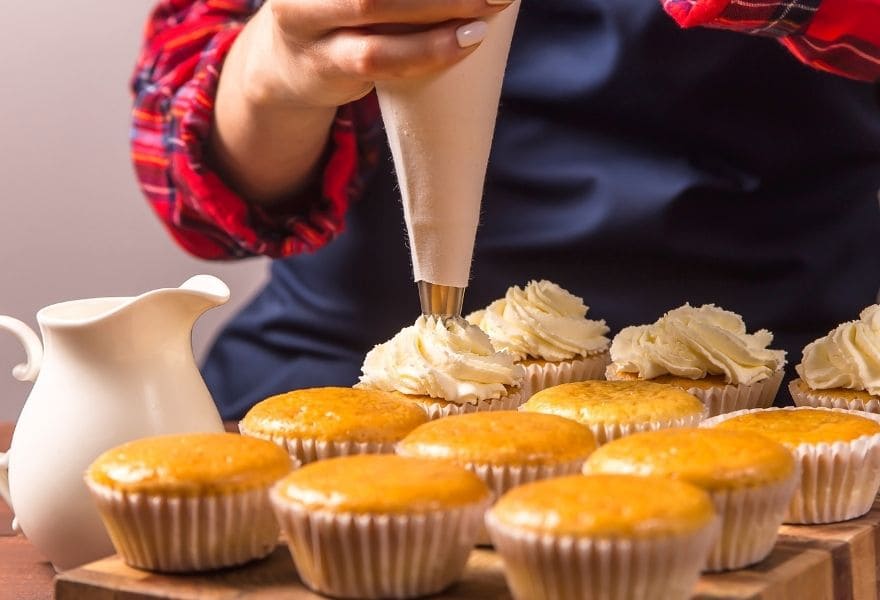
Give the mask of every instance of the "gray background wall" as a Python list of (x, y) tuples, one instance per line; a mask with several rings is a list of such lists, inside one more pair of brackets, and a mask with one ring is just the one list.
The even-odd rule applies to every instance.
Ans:
[[(3, 7), (4, 34), (0, 37), (0, 228), (0, 314), (12, 315), (36, 327), (35, 312), (44, 305), (69, 299), (107, 295), (132, 295), (152, 288), (177, 286), (194, 273), (213, 273), (226, 281), (232, 290), (233, 302), (202, 317), (195, 332), (196, 354), (201, 355), (219, 324), (250, 296), (264, 278), (265, 262), (253, 260), (239, 263), (210, 263), (190, 258), (175, 246), (151, 213), (136, 186), (128, 156), (129, 100), (127, 85), (151, 0), (78, 0), (74, 2), (7, 2)], [(25, 355), (11, 335), (0, 332), (0, 421), (16, 418), (31, 386), (14, 380), (9, 372)]]

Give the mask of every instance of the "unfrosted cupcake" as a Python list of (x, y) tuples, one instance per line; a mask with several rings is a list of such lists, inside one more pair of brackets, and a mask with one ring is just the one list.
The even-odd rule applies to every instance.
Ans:
[(658, 476), (681, 480), (700, 487), (708, 492), (722, 521), (720, 535), (709, 555), (707, 569), (711, 571), (738, 569), (760, 561), (770, 553), (776, 541), (777, 533), (799, 480), (799, 470), (791, 453), (783, 446), (757, 433), (711, 429), (682, 428), (635, 434), (601, 446), (585, 463), (584, 474), (609, 473)]
[(870, 511), (880, 486), (880, 417), (838, 409), (799, 407), (739, 411), (708, 420), (703, 426), (736, 431), (750, 431), (764, 435), (788, 447), (801, 467), (801, 482), (792, 500), (785, 520), (789, 523), (810, 524), (839, 522), (860, 516)]
[(271, 498), (298, 572), (305, 583), (319, 593), (339, 598), (410, 598), (437, 593), (459, 579), (474, 544), (490, 494), (484, 483), (472, 473), (450, 462), (385, 455), (358, 455), (318, 461), (293, 472), (273, 488)]
[(414, 325), (403, 329), (389, 341), (375, 347), (366, 355), (358, 388), (380, 390), (392, 393), (422, 406), (431, 419), (472, 412), (515, 409), (522, 403), (520, 391), (524, 372), (509, 354), (495, 350), (486, 334), (477, 327), (459, 319), (420, 316)]
[(764, 329), (748, 335), (742, 317), (709, 304), (696, 308), (687, 304), (667, 313), (653, 324), (623, 328), (613, 340), (610, 351), (612, 362), (606, 372), (607, 378), (620, 380), (633, 379), (649, 380), (678, 386), (697, 396), (707, 407), (707, 417), (743, 409), (768, 407), (773, 403), (784, 374), (785, 351), (768, 349), (774, 335)]
[(507, 581), (515, 600), (684, 600), (689, 598), (717, 531), (718, 522), (711, 501), (705, 492), (690, 484), (664, 478), (617, 475), (563, 477), (520, 486), (503, 496), (487, 515), (487, 524), (494, 544), (504, 562)]
[(241, 564), (268, 555), (276, 547), (279, 530), (269, 502), (268, 489), (291, 470), (291, 461), (286, 452), (271, 442), (232, 434), (219, 433), (174, 435), (146, 438), (121, 445), (104, 453), (89, 466), (85, 479), (116, 550), (128, 565), (143, 569), (170, 572), (202, 571)]
[[(553, 415), (534, 414), (512, 411), (500, 411), (466, 414), (433, 421), (419, 427), (403, 439), (397, 447), (398, 455), (451, 461), (475, 473), (485, 482), (496, 499), (515, 486), (542, 479), (579, 473), (584, 461), (596, 447), (595, 438), (588, 428), (574, 421)], [(482, 535), (478, 537), (478, 543), (488, 543), (488, 537)]]
[(523, 288), (515, 286), (508, 289), (504, 297), (493, 302), (487, 308), (468, 315), (467, 320), (478, 326), (488, 334), (495, 348), (509, 353), (526, 369), (523, 386), (523, 400), (544, 388), (562, 383), (604, 378), (604, 372), (609, 360), (607, 334), (609, 330), (604, 320), (597, 321), (586, 318), (588, 308), (581, 299), (554, 283), (543, 280), (530, 282)]
[(696, 426), (702, 420), (705, 409), (701, 402), (691, 394), (673, 386), (641, 381), (587, 381), (558, 385), (544, 390), (536, 394), (519, 409), (523, 412), (552, 414), (576, 421), (589, 427), (600, 444), (637, 432), (676, 427)]
[(841, 324), (827, 335), (807, 345), (804, 350), (802, 361), (795, 367), (800, 378), (792, 381), (788, 387), (797, 406), (829, 407), (880, 413), (880, 305), (872, 305), (862, 310), (859, 320)]
[(355, 454), (394, 453), (394, 445), (414, 429), (428, 420), (424, 410), (412, 403), (395, 397), (389, 393), (373, 390), (331, 387), (297, 390), (269, 398), (252, 407), (238, 426), (242, 434), (269, 440), (286, 449), (298, 465), (334, 457)]

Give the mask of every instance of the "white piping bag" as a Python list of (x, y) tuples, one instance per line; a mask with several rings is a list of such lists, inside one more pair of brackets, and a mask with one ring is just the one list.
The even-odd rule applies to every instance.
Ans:
[(494, 131), (503, 78), (520, 4), (517, 0), (501, 12), (487, 18), (488, 30), (485, 38), (473, 53), (446, 71), (422, 79), (378, 82), (376, 88), (400, 187), (412, 258), (414, 281), (418, 281), (423, 313), (460, 316), (462, 298), (468, 283), (489, 154)]

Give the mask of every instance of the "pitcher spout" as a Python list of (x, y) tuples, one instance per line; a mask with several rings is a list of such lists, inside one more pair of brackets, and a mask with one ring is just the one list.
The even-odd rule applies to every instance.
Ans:
[(192, 277), (176, 288), (165, 288), (148, 292), (132, 300), (132, 305), (152, 305), (167, 315), (176, 313), (193, 323), (206, 311), (224, 304), (230, 299), (230, 291), (227, 285), (220, 279), (211, 275), (201, 274)]
[(179, 286), (179, 290), (190, 292), (202, 298), (213, 306), (219, 306), (226, 303), (230, 297), (230, 291), (227, 285), (221, 280), (215, 276), (202, 274), (194, 276), (189, 279)]

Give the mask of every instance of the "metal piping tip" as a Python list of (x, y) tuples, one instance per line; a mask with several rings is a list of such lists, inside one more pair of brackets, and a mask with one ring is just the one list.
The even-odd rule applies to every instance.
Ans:
[(444, 317), (454, 317), (461, 318), (464, 294), (466, 289), (430, 283), (425, 281), (417, 281), (422, 313), (426, 315), (434, 315)]

